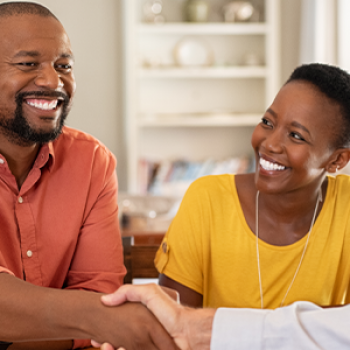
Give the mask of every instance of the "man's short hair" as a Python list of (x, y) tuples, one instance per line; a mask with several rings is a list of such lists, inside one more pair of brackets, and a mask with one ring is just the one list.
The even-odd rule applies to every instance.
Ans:
[[(295, 69), (287, 81), (286, 84), (293, 81), (305, 81), (310, 83), (316, 87), (320, 91), (329, 98), (337, 103), (340, 108), (343, 121), (343, 125), (338, 130), (337, 140), (335, 142), (335, 146), (340, 148), (345, 147), (350, 147), (350, 74), (338, 67), (330, 65), (318, 63), (312, 63), (310, 64), (305, 64), (300, 66)], [(331, 120), (334, 116), (329, 116)]]
[(52, 17), (58, 20), (56, 16), (47, 8), (37, 3), (32, 2), (16, 1), (16, 2), (12, 1), (10, 2), (0, 3), (0, 17), (8, 17), (18, 15), (36, 15), (44, 17)]

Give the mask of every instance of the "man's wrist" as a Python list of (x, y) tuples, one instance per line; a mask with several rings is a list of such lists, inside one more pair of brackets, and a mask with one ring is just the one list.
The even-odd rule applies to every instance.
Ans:
[(191, 350), (209, 350), (211, 341), (212, 333), (212, 327), (216, 309), (196, 309), (184, 308), (183, 313), (184, 313), (183, 318), (185, 320), (186, 328), (185, 326), (186, 336)]

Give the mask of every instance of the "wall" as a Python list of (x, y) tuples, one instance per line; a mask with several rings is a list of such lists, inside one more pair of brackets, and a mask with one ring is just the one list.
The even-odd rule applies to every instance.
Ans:
[[(66, 124), (87, 132), (100, 139), (118, 157), (118, 174), (121, 191), (126, 189), (126, 172), (125, 145), (122, 116), (122, 49), (121, 45), (122, 33), (121, 2), (129, 0), (35, 0), (51, 9), (64, 25), (71, 39), (72, 45), (76, 59), (75, 71), (78, 89), (73, 108)], [(300, 4), (301, 0), (281, 0), (282, 9), (281, 22), (281, 49), (282, 61), (281, 72), (282, 82), (286, 80), (291, 71), (298, 63), (299, 18)]]
[(285, 82), (291, 73), (294, 68), (299, 64), (299, 52), (300, 30), (300, 24), (301, 4), (302, 0), (281, 0), (281, 24), (280, 22), (281, 30), (281, 85)]
[(122, 35), (119, 15), (121, 11), (121, 0), (35, 0), (39, 3), (49, 8), (60, 20), (63, 24), (70, 37), (76, 61), (74, 70), (77, 82), (77, 91), (72, 110), (67, 120), (66, 124), (92, 134), (103, 142), (118, 158), (118, 175), (121, 188), (126, 188), (125, 155), (123, 143), (122, 107), (121, 64), (121, 39)]

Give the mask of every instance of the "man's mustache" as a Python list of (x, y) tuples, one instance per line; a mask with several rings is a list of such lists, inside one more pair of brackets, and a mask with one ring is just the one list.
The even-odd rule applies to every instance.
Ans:
[(25, 98), (29, 96), (34, 98), (47, 97), (61, 99), (63, 99), (64, 104), (68, 104), (70, 100), (69, 96), (63, 92), (59, 91), (26, 91), (28, 92), (24, 92), (18, 93), (16, 95), (16, 102), (18, 103), (22, 103)]

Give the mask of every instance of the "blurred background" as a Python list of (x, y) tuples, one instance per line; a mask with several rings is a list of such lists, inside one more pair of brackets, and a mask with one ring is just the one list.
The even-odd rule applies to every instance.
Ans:
[[(347, 70), (350, 66), (350, 50), (346, 35), (349, 31), (350, 0), (253, 0), (249, 1), (209, 0), (38, 0), (58, 17), (68, 32), (76, 58), (75, 71), (77, 83), (77, 94), (67, 124), (91, 134), (101, 140), (117, 157), (121, 207), (124, 212), (135, 210), (147, 211), (147, 218), (139, 225), (149, 225), (150, 219), (163, 215), (164, 223), (158, 223), (162, 231), (168, 224), (167, 220), (176, 211), (174, 205), (195, 178), (207, 174), (233, 173), (250, 171), (255, 167), (250, 144), (251, 132), (279, 89), (297, 65), (308, 62), (324, 62), (338, 65)], [(160, 198), (150, 204), (149, 197)]]

